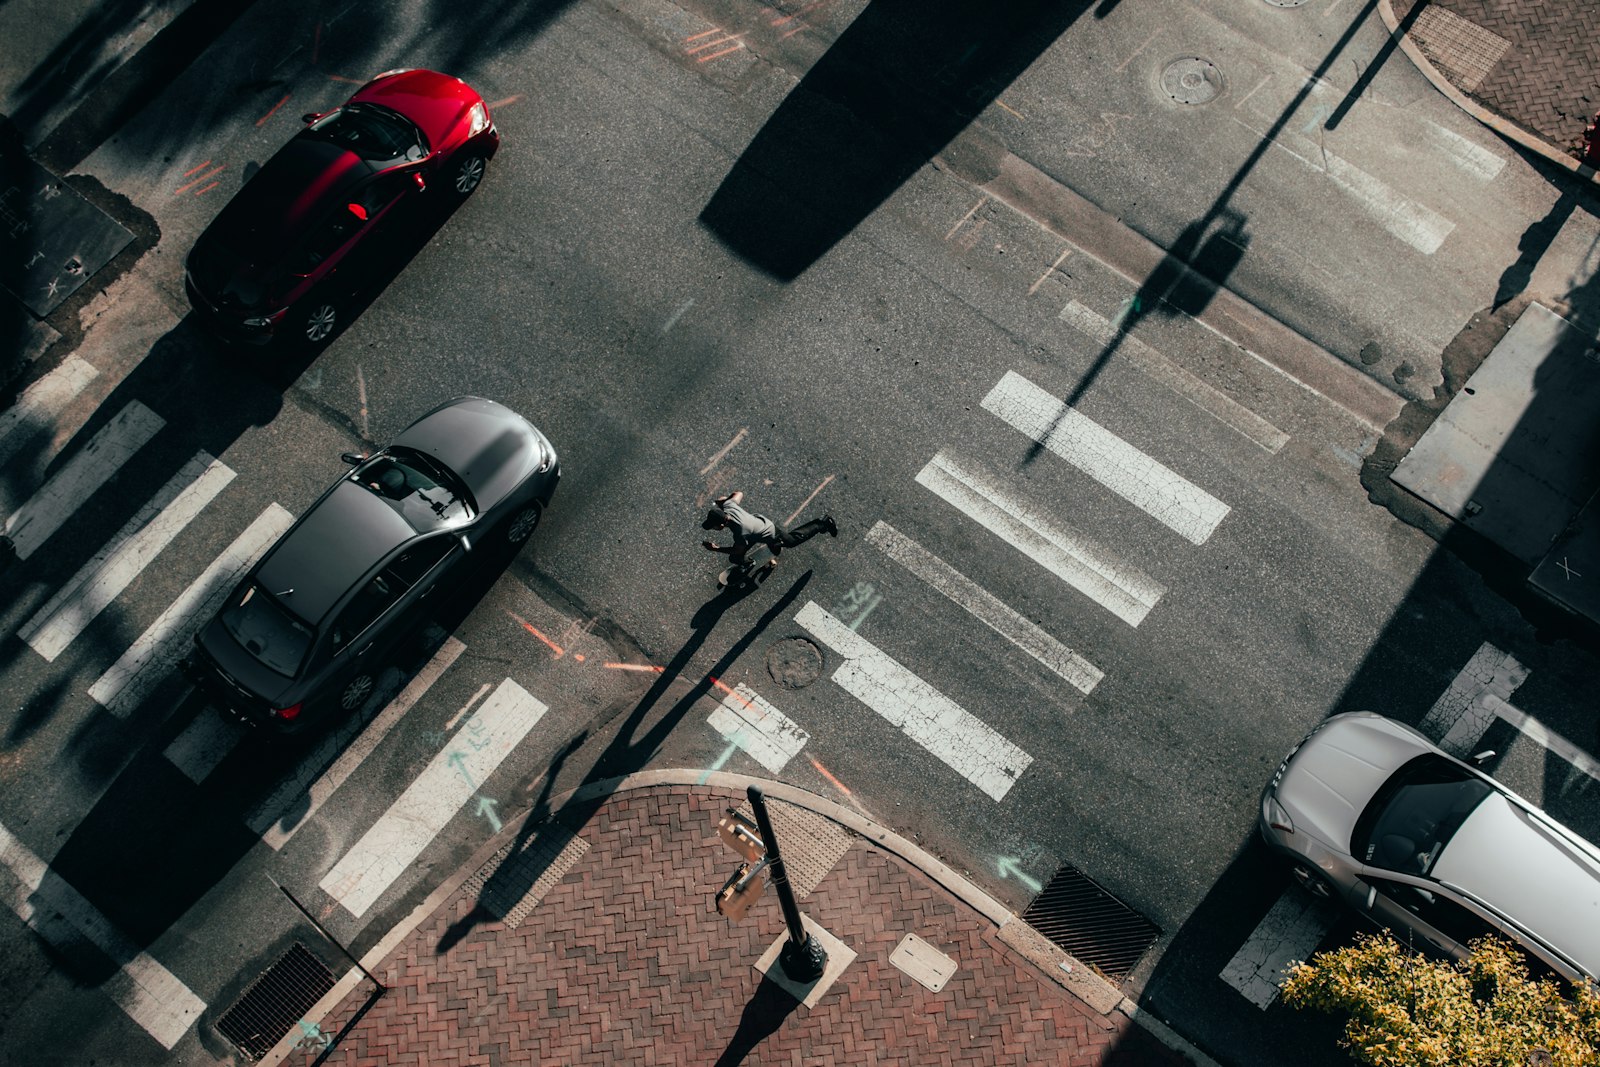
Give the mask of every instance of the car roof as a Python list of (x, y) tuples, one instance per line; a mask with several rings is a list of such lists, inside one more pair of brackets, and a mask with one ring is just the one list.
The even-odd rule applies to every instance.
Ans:
[(399, 546), (419, 536), (401, 516), (383, 500), (351, 480), (343, 479), (308, 511), (261, 564), (255, 579), (283, 605), (310, 625), (317, 626), (361, 578)]
[(1442, 882), (1458, 886), (1575, 960), (1591, 975), (1600, 975), (1600, 851), (1561, 828), (1539, 818), (1499, 791), (1485, 798), (1455, 832), (1429, 872)]
[(252, 254), (253, 258), (268, 259), (273, 251), (287, 251), (323, 213), (327, 206), (346, 197), (375, 171), (371, 163), (346, 148), (310, 137), (297, 136), (276, 153), (228, 204), (207, 229), (202, 237)]

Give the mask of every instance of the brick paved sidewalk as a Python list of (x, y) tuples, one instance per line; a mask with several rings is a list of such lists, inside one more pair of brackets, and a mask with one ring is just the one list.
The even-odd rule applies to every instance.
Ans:
[(1572, 158), (1581, 153), (1583, 128), (1600, 107), (1600, 0), (1392, 0), (1393, 15), (1403, 24), (1437, 73), (1473, 102), (1535, 135), (1557, 154)]
[[(658, 786), (611, 796), (570, 837), (557, 830), (551, 850), (577, 860), (527, 913), (493, 897), (497, 878), (468, 880), (373, 970), (389, 988), (333, 1047), (324, 1062), (347, 1067), (548, 1064), (1029, 1064), (1175, 1067), (1188, 1062), (1119, 1013), (1103, 1016), (1040, 973), (1000, 941), (994, 923), (894, 855), (832, 825), (838, 845), (807, 877), (802, 847), (783, 842), (800, 890), (820, 878), (801, 909), (858, 954), (813, 1008), (805, 1008), (753, 967), (784, 930), (771, 890), (737, 926), (715, 912), (710, 897), (738, 864), (714, 832), (717, 817), (743, 796), (709, 787)], [(954, 959), (959, 968), (940, 992), (931, 992), (889, 961), (906, 933), (914, 933)], [(372, 988), (364, 983), (321, 1022), (323, 1033), (336, 1034), (357, 1014)], [(302, 1051), (285, 1062), (310, 1064), (315, 1054)], [(533, 871), (512, 883), (527, 887)]]

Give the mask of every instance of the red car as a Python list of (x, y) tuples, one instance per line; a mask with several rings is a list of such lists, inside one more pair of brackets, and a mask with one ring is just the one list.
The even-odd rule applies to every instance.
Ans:
[(279, 336), (313, 346), (327, 341), (343, 324), (360, 281), (355, 256), (403, 203), (419, 196), (464, 198), (478, 186), (500, 140), (483, 98), (458, 78), (421, 69), (388, 71), (367, 84), (338, 109), (305, 116), (306, 126), (247, 182), (197, 240), (186, 261), (185, 286), (191, 305), (218, 333), (230, 339), (264, 344)]

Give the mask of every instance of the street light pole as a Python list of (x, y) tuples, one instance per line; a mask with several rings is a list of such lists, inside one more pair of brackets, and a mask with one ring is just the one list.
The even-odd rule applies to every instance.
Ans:
[(826, 951), (816, 939), (811, 937), (804, 926), (787, 876), (760, 786), (750, 785), (747, 792), (765, 849), (769, 875), (778, 897), (788, 932), (789, 939), (780, 951), (779, 962), (788, 978), (795, 982), (812, 983), (823, 975), (827, 961)]

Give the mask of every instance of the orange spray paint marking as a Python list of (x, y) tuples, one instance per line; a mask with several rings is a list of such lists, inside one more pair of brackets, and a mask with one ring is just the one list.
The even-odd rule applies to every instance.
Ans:
[(602, 665), (609, 669), (615, 669), (645, 672), (663, 673), (665, 669), (664, 667), (645, 664), (631, 664), (615, 662), (609, 662)]
[(264, 115), (256, 121), (255, 126), (259, 127), (266, 123), (290, 99), (291, 94), (286, 94)]
[(511, 612), (507, 612), (510, 617), (517, 621), (526, 631), (534, 636), (550, 648), (555, 654), (555, 658), (561, 658), (565, 651), (553, 642), (535, 627), (519, 616)]
[(180, 187), (175, 191), (174, 196), (181, 195), (224, 170), (226, 165), (221, 165), (186, 184)]
[(703, 476), (716, 467), (726, 456), (747, 434), (748, 428), (743, 426), (735, 435), (729, 443), (709, 460), (707, 464), (699, 473)]
[(574, 657), (575, 661), (580, 662), (584, 662), (586, 658), (583, 654), (579, 653), (574, 653)]
[(329, 75), (330, 80), (336, 82), (358, 85), (365, 85), (365, 80), (336, 75)]
[(771, 24), (776, 27), (791, 21), (802, 18), (807, 14), (817, 8), (822, 6), (831, 0), (814, 0), (814, 2), (807, 5), (797, 12), (791, 15), (784, 16), (773, 20)]
[(320, 20), (315, 25), (313, 48), (311, 62), (314, 67), (318, 62), (320, 47), (320, 40), (322, 28), (322, 24)]
[(708, 679), (714, 687), (737, 700), (747, 709), (755, 708), (754, 702), (742, 696), (714, 676), (708, 676)]
[(815, 769), (820, 773), (837, 789), (846, 796), (852, 795), (851, 791), (834, 775), (829, 771), (813, 756), (808, 755), (808, 759)]
[(708, 30), (688, 37), (683, 40), (685, 44), (692, 42), (711, 35), (724, 32), (719, 28)]
[(833, 480), (834, 475), (829, 474), (819, 485), (801, 504), (785, 522), (786, 526), (793, 523), (801, 513), (817, 496), (822, 490), (828, 484)]
[(519, 93), (485, 105), (492, 112), (498, 109), (515, 103), (524, 99), (524, 94)]
[(998, 106), (1021, 120), (1025, 121), (1025, 117), (1021, 113), (1010, 107), (997, 98), (995, 102)]
[(205, 168), (211, 165), (212, 160), (208, 160), (183, 173), (183, 177), (188, 177)]
[(209, 184), (196, 190), (194, 195), (198, 196), (204, 194), (217, 187), (221, 183), (214, 181)]
[(743, 49), (744, 47), (743, 42), (736, 42), (732, 47), (698, 58), (696, 63), (705, 63)]
[(989, 196), (985, 195), (955, 224), (947, 234), (945, 238), (946, 241), (950, 240), (961, 227), (967, 223), (987, 202)]

